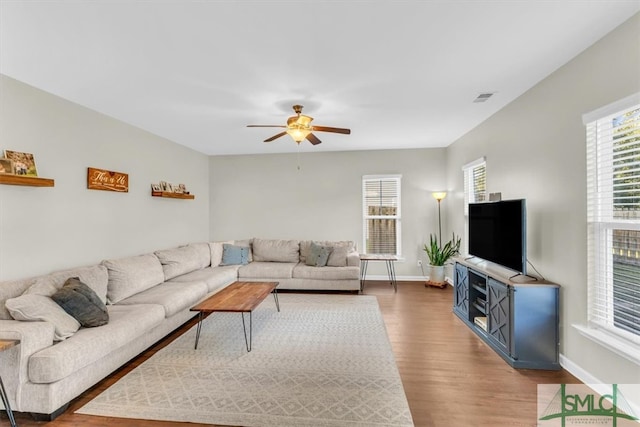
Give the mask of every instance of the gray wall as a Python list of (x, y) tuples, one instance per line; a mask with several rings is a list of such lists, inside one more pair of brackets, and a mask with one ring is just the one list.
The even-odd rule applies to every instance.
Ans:
[(638, 35), (640, 15), (634, 17), (449, 147), (447, 153), (448, 188), (457, 194), (447, 206), (450, 227), (459, 232), (463, 231), (462, 165), (481, 156), (486, 156), (488, 191), (502, 193), (503, 199), (526, 198), (528, 211), (528, 258), (545, 277), (561, 285), (561, 351), (568, 360), (604, 383), (640, 383), (640, 367), (580, 335), (571, 324), (587, 324), (586, 166), (585, 129), (582, 123), (582, 114), (620, 99), (640, 90), (640, 41)]
[[(210, 158), (211, 192), (211, 240), (238, 239), (254, 237), (329, 240), (352, 240), (362, 247), (362, 176), (372, 174), (402, 174), (402, 250), (405, 260), (396, 265), (398, 275), (417, 277), (423, 275), (416, 262), (419, 257), (427, 262), (422, 247), (430, 232), (437, 232), (437, 205), (429, 192), (445, 187), (445, 149), (418, 149), (319, 153), (240, 156), (216, 156)], [(384, 266), (370, 263), (369, 273), (373, 275), (387, 274)], [(281, 144), (294, 144), (292, 140), (281, 140)]]
[[(103, 259), (132, 255), (194, 241), (207, 241), (209, 230), (208, 157), (204, 155), (4, 76), (0, 76), (0, 148), (33, 153), (40, 176), (55, 179), (55, 188), (41, 188), (0, 185), (0, 280), (32, 276), (64, 268), (96, 263)], [(129, 173), (129, 193), (119, 193), (87, 189), (87, 166)], [(197, 196), (194, 201), (150, 197), (150, 183), (162, 180), (185, 184)]]

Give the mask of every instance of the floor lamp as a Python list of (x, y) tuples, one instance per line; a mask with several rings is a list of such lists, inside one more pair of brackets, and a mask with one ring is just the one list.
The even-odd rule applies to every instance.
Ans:
[(433, 192), (432, 195), (437, 201), (438, 203), (438, 215), (439, 233), (439, 237), (438, 244), (440, 248), (442, 247), (441, 228), (441, 201), (446, 197), (447, 193), (443, 191), (439, 191), (441, 192)]

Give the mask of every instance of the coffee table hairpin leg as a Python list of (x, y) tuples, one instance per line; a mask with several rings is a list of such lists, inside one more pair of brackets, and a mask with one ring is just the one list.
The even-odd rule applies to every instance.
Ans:
[(197, 350), (198, 343), (201, 330), (202, 322), (203, 322), (204, 312), (202, 311), (199, 312), (198, 320), (196, 336), (195, 345), (194, 349)]

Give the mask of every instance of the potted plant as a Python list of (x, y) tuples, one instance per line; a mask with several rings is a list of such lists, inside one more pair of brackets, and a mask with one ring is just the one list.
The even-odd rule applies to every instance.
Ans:
[(430, 236), (430, 241), (429, 246), (425, 244), (423, 249), (427, 254), (430, 264), (428, 285), (443, 288), (446, 286), (444, 278), (444, 266), (449, 259), (459, 253), (461, 242), (460, 238), (457, 239), (454, 232), (451, 240), (446, 242), (444, 246), (440, 245), (437, 237), (432, 234)]

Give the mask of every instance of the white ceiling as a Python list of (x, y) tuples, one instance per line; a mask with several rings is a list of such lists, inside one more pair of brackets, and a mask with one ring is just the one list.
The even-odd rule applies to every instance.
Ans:
[[(459, 138), (640, 10), (640, 0), (402, 1), (177, 1), (124, 1), (0, 0), (0, 72), (6, 75), (210, 155), (296, 152), (296, 145), (287, 135), (269, 144), (261, 142), (279, 129), (246, 128), (246, 124), (284, 124), (294, 103), (301, 103), (316, 125), (352, 128), (352, 135), (317, 133), (324, 143), (316, 146), (303, 142), (300, 151), (328, 151), (434, 147), (445, 147)], [(482, 92), (497, 92), (488, 102), (471, 102)]]

